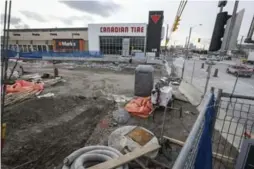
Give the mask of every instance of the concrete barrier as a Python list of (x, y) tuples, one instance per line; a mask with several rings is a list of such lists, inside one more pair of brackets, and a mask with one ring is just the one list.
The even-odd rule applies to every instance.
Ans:
[(197, 106), (201, 103), (202, 98), (202, 94), (203, 95), (201, 91), (196, 88), (196, 87), (189, 83), (183, 80), (182, 81), (179, 87), (179, 91), (187, 98), (192, 105)]

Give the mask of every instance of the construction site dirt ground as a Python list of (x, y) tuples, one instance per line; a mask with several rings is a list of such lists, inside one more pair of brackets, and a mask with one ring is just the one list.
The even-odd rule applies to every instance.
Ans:
[[(6, 138), (2, 156), (2, 168), (11, 169), (11, 168), (20, 169), (46, 169), (61, 168), (64, 158), (72, 152), (82, 147), (89, 145), (105, 144), (110, 133), (122, 125), (117, 124), (113, 119), (112, 112), (118, 108), (119, 104), (114, 100), (109, 99), (109, 94), (123, 95), (121, 96), (133, 97), (134, 93), (134, 76), (135, 64), (130, 68), (122, 69), (117, 71), (113, 70), (94, 68), (86, 68), (82, 67), (76, 68), (64, 65), (59, 66), (59, 74), (65, 81), (45, 89), (42, 94), (51, 92), (54, 93), (54, 97), (42, 98), (34, 98), (6, 108), (2, 121), (7, 123)], [(198, 115), (196, 108), (189, 103), (175, 100), (174, 107), (178, 108), (182, 107), (183, 116), (179, 119), (180, 113), (176, 110), (167, 111), (165, 123), (164, 135), (170, 137), (184, 141), (187, 138), (188, 134)], [(142, 119), (135, 117), (130, 118), (126, 125), (135, 125), (142, 126), (151, 131), (158, 137), (160, 137), (162, 125), (162, 117), (163, 111), (156, 111), (154, 120), (150, 119)], [(53, 67), (37, 67), (27, 66), (28, 64), (23, 68), (30, 73), (53, 73)], [(164, 70), (159, 66), (155, 66), (155, 81), (164, 76)], [(171, 151), (172, 159), (165, 164), (172, 165), (181, 147)]]

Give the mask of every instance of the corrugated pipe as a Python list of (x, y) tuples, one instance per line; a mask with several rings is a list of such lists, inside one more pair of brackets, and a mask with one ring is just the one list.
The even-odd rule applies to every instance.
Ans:
[[(124, 155), (117, 150), (113, 148), (105, 146), (89, 146), (77, 150), (72, 153), (64, 159), (64, 164), (62, 168), (63, 169), (85, 169), (85, 167), (87, 167), (89, 163), (94, 162), (98, 162), (98, 163), (106, 161), (115, 158), (119, 158), (117, 157)], [(128, 165), (126, 164), (124, 165), (117, 168), (118, 169), (128, 169)]]

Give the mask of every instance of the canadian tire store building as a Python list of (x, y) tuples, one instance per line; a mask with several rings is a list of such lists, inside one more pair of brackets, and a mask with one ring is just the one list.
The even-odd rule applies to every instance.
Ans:
[(131, 52), (134, 51), (145, 52), (146, 42), (146, 38), (147, 24), (145, 23), (128, 23), (124, 24), (89, 24), (88, 27), (88, 41), (89, 51), (100, 51), (102, 54), (107, 55), (120, 55), (127, 56), (131, 55)]

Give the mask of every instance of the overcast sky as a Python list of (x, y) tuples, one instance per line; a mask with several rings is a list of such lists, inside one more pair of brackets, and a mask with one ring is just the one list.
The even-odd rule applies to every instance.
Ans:
[[(91, 23), (148, 23), (148, 14), (149, 10), (164, 10), (164, 27), (167, 23), (171, 29), (180, 1), (164, 0), (103, 0), (97, 1), (93, 0), (87, 1), (68, 1), (46, 0), (12, 0), (12, 11), (11, 28), (36, 28), (69, 27), (84, 27)], [(184, 44), (189, 31), (189, 27), (198, 24), (203, 24), (203, 26), (194, 28), (191, 41), (196, 44), (197, 38), (201, 38), (201, 44), (208, 44), (211, 36), (215, 21), (215, 17), (219, 10), (217, 7), (218, 1), (203, 1), (197, 1), (189, 0), (182, 15), (180, 25), (178, 31), (172, 34), (171, 42), (175, 42), (177, 44)], [(238, 11), (245, 8), (245, 12), (239, 36), (246, 36), (254, 13), (254, 1), (249, 0), (247, 1), (240, 0)], [(224, 10), (228, 11), (231, 14), (233, 10), (234, 1), (229, 1)], [(1, 14), (1, 20), (2, 22), (4, 7), (4, 0), (0, 0)]]

